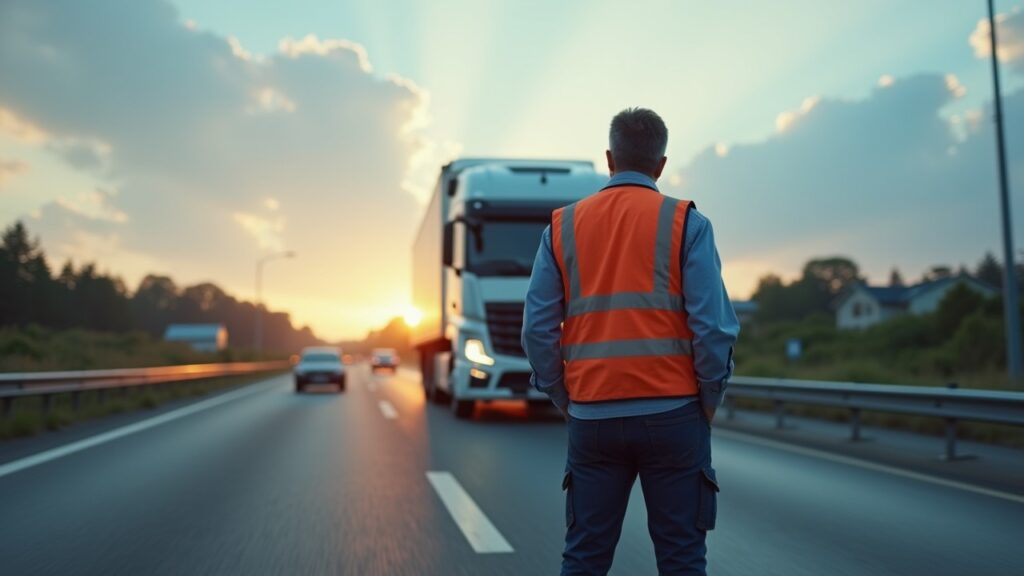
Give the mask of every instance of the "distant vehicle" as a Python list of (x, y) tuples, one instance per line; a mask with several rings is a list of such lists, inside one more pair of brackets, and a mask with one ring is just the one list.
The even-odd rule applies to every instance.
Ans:
[(399, 363), (399, 357), (394, 349), (390, 348), (377, 348), (372, 351), (371, 358), (371, 370), (375, 372), (382, 369), (393, 371), (397, 370)]
[(184, 342), (190, 345), (193, 350), (204, 352), (216, 352), (226, 349), (228, 342), (228, 333), (226, 327), (221, 324), (169, 324), (166, 329), (164, 335), (164, 340), (170, 342)]
[(413, 246), (413, 306), (423, 315), (412, 331), (412, 342), (420, 354), (422, 380), (426, 397), (438, 403), (448, 401), (457, 418), (471, 417), (477, 400), (516, 398), (547, 405), (547, 398), (530, 386), (531, 369), (520, 343), (524, 302), (532, 266), (544, 228), (550, 224), (552, 211), (593, 194), (605, 185), (608, 177), (596, 173), (590, 161), (491, 159), (459, 159), (443, 167), (433, 194)]
[(339, 392), (344, 392), (346, 384), (345, 368), (342, 362), (342, 354), (340, 349), (335, 347), (308, 347), (303, 349), (300, 357), (293, 370), (295, 381), (296, 392), (302, 393), (308, 384), (336, 384)]

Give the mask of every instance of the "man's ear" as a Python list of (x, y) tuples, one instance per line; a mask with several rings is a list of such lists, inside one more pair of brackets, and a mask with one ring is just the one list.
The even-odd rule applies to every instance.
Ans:
[(610, 150), (606, 150), (606, 155), (607, 165), (610, 175), (615, 175), (615, 169), (614, 160), (612, 154)]
[(653, 175), (655, 181), (661, 177), (661, 176), (665, 166), (667, 162), (667, 157), (663, 156), (657, 166)]

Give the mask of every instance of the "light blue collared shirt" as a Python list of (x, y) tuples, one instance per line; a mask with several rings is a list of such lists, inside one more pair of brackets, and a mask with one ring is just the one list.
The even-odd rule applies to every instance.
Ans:
[[(682, 271), (684, 304), (689, 318), (688, 323), (693, 333), (693, 349), (695, 369), (700, 388), (700, 401), (706, 406), (718, 407), (733, 369), (733, 348), (739, 332), (739, 324), (721, 277), (721, 262), (715, 245), (711, 222), (695, 209), (690, 209), (686, 224), (684, 246), (679, 259)], [(562, 278), (552, 250), (550, 226), (544, 230), (535, 261), (525, 304), (522, 343), (533, 370), (531, 381), (535, 388), (547, 394), (556, 405), (577, 419), (602, 419), (654, 414), (671, 410), (695, 401), (698, 397), (623, 400), (594, 403), (570, 403), (563, 379), (564, 367), (561, 351), (561, 326), (564, 319), (565, 302)], [(639, 172), (623, 172), (613, 175), (606, 186), (637, 185), (657, 190), (654, 180)]]

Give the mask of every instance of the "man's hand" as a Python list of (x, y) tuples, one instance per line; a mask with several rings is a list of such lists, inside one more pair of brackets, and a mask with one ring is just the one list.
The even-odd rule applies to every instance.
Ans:
[(714, 418), (716, 412), (716, 408), (709, 408), (705, 406), (702, 406), (702, 409), (709, 425), (710, 425)]

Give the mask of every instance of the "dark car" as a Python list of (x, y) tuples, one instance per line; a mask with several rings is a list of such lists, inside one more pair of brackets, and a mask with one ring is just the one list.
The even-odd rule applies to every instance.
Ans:
[(336, 384), (339, 392), (344, 392), (346, 381), (345, 367), (343, 363), (341, 350), (334, 347), (310, 347), (304, 349), (299, 360), (293, 369), (296, 392), (303, 392), (307, 384)]

